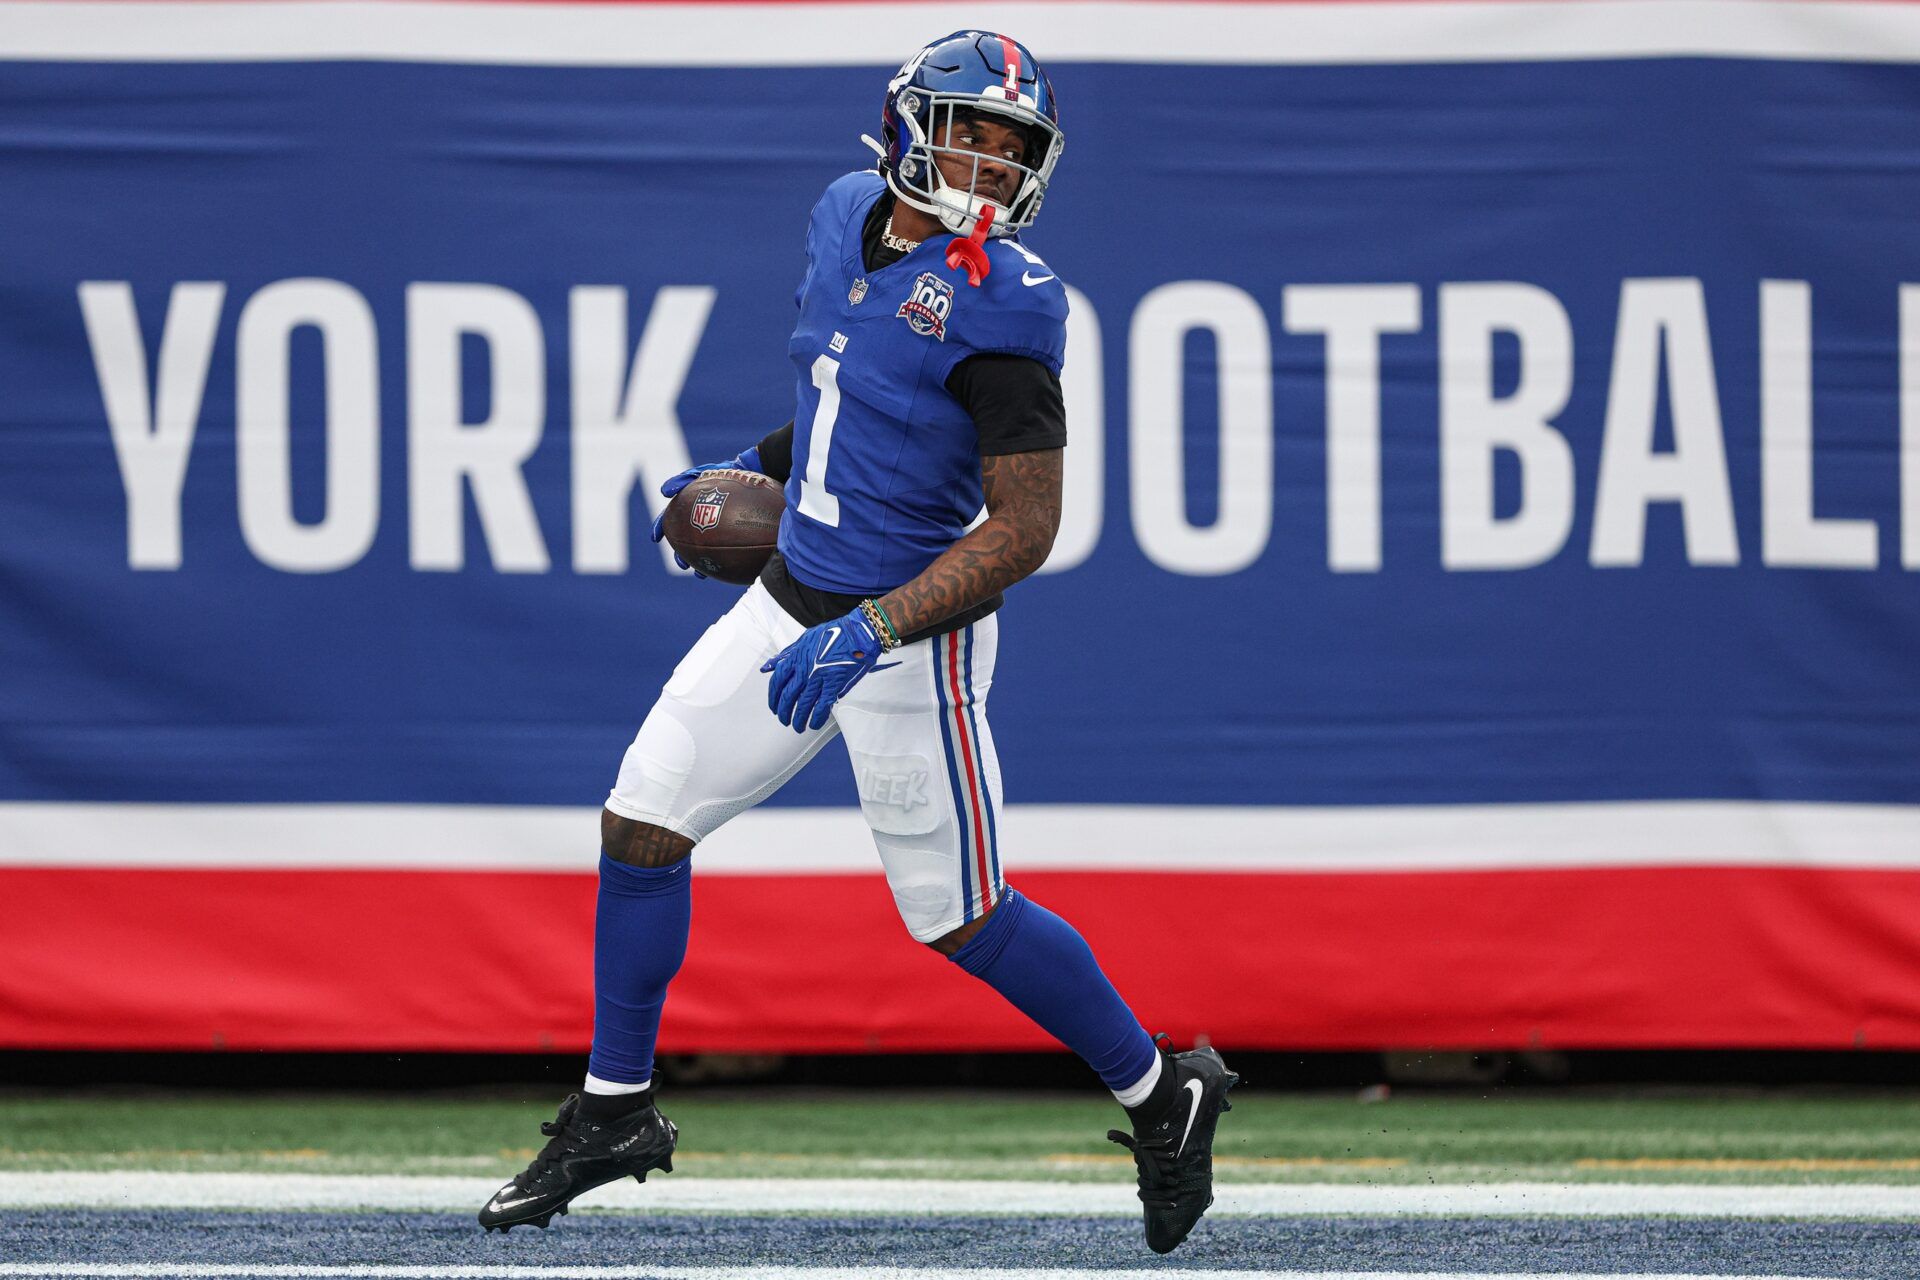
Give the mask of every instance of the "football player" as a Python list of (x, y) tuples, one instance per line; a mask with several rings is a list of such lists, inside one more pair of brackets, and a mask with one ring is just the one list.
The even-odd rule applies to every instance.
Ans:
[[(1059, 523), (1065, 426), (1060, 382), (1068, 301), (1057, 275), (1017, 237), (1036, 217), (1063, 145), (1051, 83), (1026, 48), (1002, 35), (963, 30), (921, 49), (887, 86), (876, 168), (837, 179), (813, 208), (791, 352), (797, 375), (796, 419), (732, 460), (687, 470), (661, 488), (669, 498), (705, 469), (737, 467), (784, 481), (787, 503), (775, 552), (758, 580), (682, 659), (628, 750), (604, 810), (595, 949), (596, 1021), (586, 1085), (543, 1130), (552, 1140), (479, 1214), (486, 1228), (546, 1222), (587, 1188), (670, 1166), (678, 1130), (655, 1107), (652, 1058), (663, 1002), (688, 941), (690, 856), (697, 841), (773, 793), (836, 735), (845, 739), (867, 819), (900, 913), (910, 933), (988, 985), (1090, 1064), (1129, 1115), (1129, 1130), (1109, 1132), (1135, 1156), (1148, 1245), (1163, 1254), (1180, 1244), (1211, 1201), (1211, 1143), (1235, 1077), (1211, 1048), (1169, 1055), (1141, 1027), (1069, 923), (1005, 883), (996, 835), (1002, 783), (986, 714), (1003, 592), (1043, 564)], [(926, 791), (872, 784), (915, 773), (935, 780)]]

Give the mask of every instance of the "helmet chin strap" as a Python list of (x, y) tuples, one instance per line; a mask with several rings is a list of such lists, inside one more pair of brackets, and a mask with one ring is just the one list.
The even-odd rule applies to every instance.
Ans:
[(978, 230), (984, 216), (989, 223), (1001, 212), (986, 198), (956, 189), (946, 184), (943, 177), (933, 199), (934, 207), (927, 211), (935, 214), (946, 229), (957, 236), (973, 236)]

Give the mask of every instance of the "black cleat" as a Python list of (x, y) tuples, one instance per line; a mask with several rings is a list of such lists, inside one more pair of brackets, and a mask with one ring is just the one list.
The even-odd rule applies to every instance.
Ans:
[(574, 1094), (562, 1103), (555, 1120), (540, 1125), (550, 1140), (528, 1168), (496, 1192), (478, 1214), (479, 1223), (487, 1231), (506, 1231), (525, 1222), (544, 1229), (555, 1215), (566, 1215), (569, 1202), (589, 1189), (630, 1175), (643, 1184), (650, 1169), (672, 1170), (671, 1158), (677, 1142), (677, 1128), (651, 1104), (607, 1125), (597, 1125), (576, 1117), (580, 1099)]
[(1213, 1200), (1211, 1150), (1219, 1114), (1231, 1109), (1226, 1093), (1241, 1080), (1211, 1047), (1166, 1056), (1165, 1067), (1175, 1072), (1177, 1099), (1158, 1121), (1131, 1135), (1111, 1129), (1107, 1138), (1128, 1148), (1134, 1154), (1148, 1246), (1156, 1253), (1166, 1254), (1182, 1243)]

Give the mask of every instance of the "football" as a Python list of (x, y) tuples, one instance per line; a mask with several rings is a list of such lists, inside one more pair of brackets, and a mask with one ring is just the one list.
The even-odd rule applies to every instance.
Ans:
[(724, 469), (701, 473), (672, 499), (664, 517), (663, 536), (686, 562), (709, 577), (735, 585), (750, 585), (757, 577), (776, 547), (780, 519), (785, 507), (784, 487), (771, 477), (741, 470)]

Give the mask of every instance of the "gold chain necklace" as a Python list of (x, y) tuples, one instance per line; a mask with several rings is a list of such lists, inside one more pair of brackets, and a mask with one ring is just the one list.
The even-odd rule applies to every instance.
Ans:
[(882, 233), (881, 240), (885, 247), (904, 253), (909, 253), (918, 247), (922, 242), (917, 240), (908, 240), (895, 234), (893, 230), (893, 218), (890, 214)]

